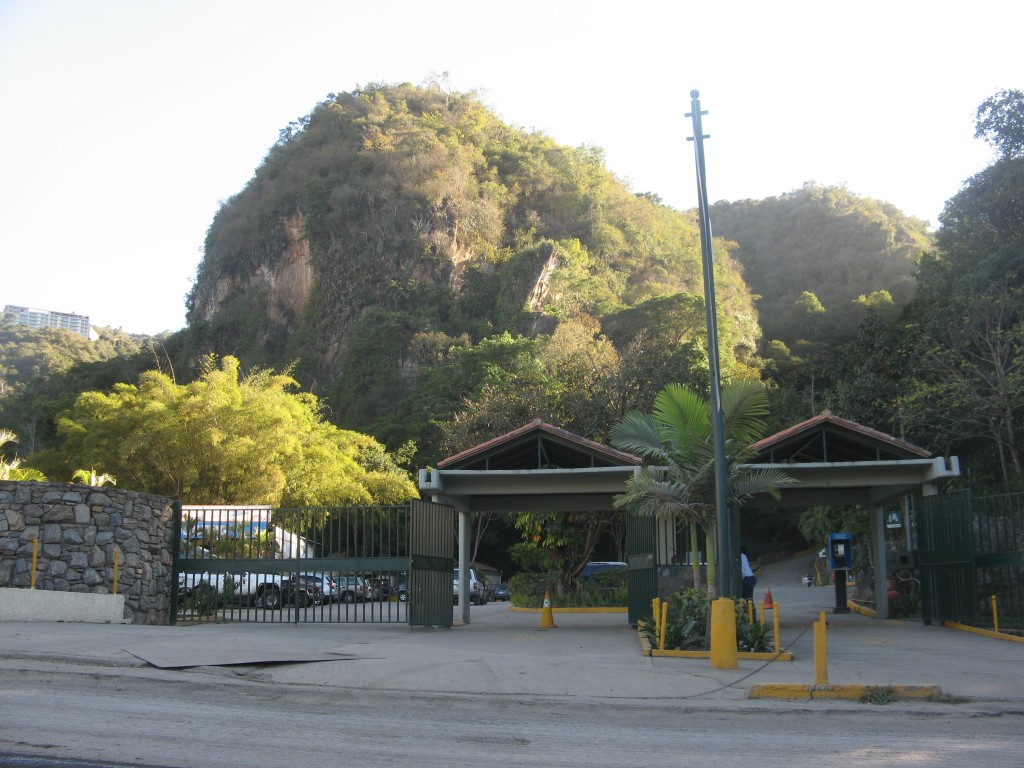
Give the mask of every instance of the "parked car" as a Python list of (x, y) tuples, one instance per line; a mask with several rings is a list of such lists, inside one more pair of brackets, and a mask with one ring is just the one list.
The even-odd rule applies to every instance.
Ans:
[(337, 579), (336, 583), (340, 602), (348, 603), (362, 602), (366, 600), (367, 591), (365, 582), (360, 576), (342, 576)]
[(627, 568), (627, 563), (619, 561), (592, 561), (585, 565), (578, 578), (581, 582), (607, 572)]
[(408, 585), (408, 581), (403, 578), (395, 583), (392, 589), (392, 593), (397, 596), (398, 602), (408, 602), (409, 598)]
[(319, 594), (317, 595), (318, 599), (315, 604), (327, 603), (328, 604), (335, 602), (339, 599), (338, 588), (334, 579), (328, 574), (302, 574), (303, 578), (308, 579), (314, 583)]
[(510, 601), (509, 584), (502, 582), (502, 583), (496, 584), (494, 588), (494, 601)]
[[(282, 606), (290, 604), (300, 608), (304, 608), (312, 604), (322, 604), (323, 596), (318, 584), (310, 578), (304, 575), (293, 576), (288, 575), (281, 579), (281, 598)], [(264, 607), (266, 607), (267, 596), (264, 596)]]
[(387, 582), (379, 578), (369, 578), (364, 580), (366, 585), (366, 599), (370, 600), (379, 601), (386, 599), (388, 592)]
[[(469, 569), (470, 578), (469, 593), (470, 602), (479, 605), (484, 605), (487, 601), (487, 594), (483, 583), (477, 578), (475, 570)], [(460, 569), (456, 567), (453, 571), (453, 603), (457, 604), (459, 599), (460, 580), (459, 575)]]

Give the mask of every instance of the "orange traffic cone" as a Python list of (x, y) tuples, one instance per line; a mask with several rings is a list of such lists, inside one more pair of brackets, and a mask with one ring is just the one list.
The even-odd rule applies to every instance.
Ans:
[(770, 588), (765, 590), (764, 605), (764, 610), (774, 609), (774, 605), (771, 593)]
[(545, 595), (542, 612), (542, 616), (539, 628), (542, 629), (557, 628), (553, 619), (553, 612), (551, 606), (550, 592), (548, 591)]

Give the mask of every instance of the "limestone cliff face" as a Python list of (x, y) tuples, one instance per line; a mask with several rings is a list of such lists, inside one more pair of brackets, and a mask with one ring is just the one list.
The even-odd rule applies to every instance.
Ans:
[(292, 319), (301, 315), (313, 286), (314, 275), (310, 259), (310, 250), (308, 242), (303, 235), (304, 227), (302, 212), (298, 211), (295, 215), (285, 219), (283, 223), (287, 241), (287, 247), (269, 278), (270, 285), (268, 313), (273, 321), (289, 325)]
[(278, 253), (273, 254), (272, 265), (260, 264), (249, 273), (223, 275), (197, 288), (193, 313), (196, 320), (207, 321), (213, 319), (228, 300), (239, 293), (255, 287), (268, 298), (265, 310), (272, 322), (288, 327), (302, 313), (314, 284), (315, 275), (311, 264), (309, 242), (305, 239), (303, 215), (300, 211), (281, 220), (286, 246)]

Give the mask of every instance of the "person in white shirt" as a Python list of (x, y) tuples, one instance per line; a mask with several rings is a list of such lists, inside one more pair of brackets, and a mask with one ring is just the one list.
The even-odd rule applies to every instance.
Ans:
[(756, 577), (751, 567), (745, 546), (741, 546), (741, 554), (742, 596), (744, 600), (753, 600), (756, 583)]

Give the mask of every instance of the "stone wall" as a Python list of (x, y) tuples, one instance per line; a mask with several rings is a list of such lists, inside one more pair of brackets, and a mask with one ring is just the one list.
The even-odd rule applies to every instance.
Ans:
[(125, 595), (124, 620), (140, 624), (167, 624), (169, 619), (173, 511), (170, 499), (142, 493), (64, 483), (0, 482), (0, 587), (30, 587), (34, 542), (38, 541), (36, 568), (36, 590), (109, 594), (113, 592), (115, 556), (118, 565), (117, 594)]

